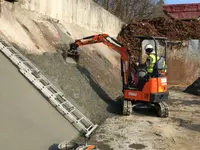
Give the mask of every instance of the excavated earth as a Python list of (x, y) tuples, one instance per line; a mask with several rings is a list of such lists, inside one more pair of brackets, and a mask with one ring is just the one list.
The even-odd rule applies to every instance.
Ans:
[(165, 17), (161, 17), (150, 20), (144, 20), (134, 21), (126, 26), (124, 26), (118, 36), (118, 40), (123, 44), (128, 46), (130, 50), (137, 46), (137, 40), (135, 40), (134, 36), (159, 36), (168, 38), (170, 40), (174, 40), (174, 41), (178, 40), (182, 40), (199, 39), (200, 37), (200, 30), (199, 25), (200, 27), (200, 22), (196, 21), (191, 22), (187, 21), (176, 20)]

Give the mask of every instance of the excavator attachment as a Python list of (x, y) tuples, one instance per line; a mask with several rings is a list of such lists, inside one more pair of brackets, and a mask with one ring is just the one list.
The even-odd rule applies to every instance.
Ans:
[(67, 52), (69, 56), (79, 56), (78, 47), (75, 43), (71, 43), (70, 46), (70, 50), (69, 48)]
[(75, 43), (71, 43), (70, 46), (71, 47), (67, 50), (65, 56), (66, 54), (65, 59), (67, 63), (76, 64), (79, 62), (79, 54), (78, 47)]

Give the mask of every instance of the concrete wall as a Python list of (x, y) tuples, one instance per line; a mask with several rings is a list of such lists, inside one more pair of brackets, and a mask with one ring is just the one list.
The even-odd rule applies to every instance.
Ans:
[(190, 41), (176, 42), (169, 43), (169, 47), (168, 50), (169, 50), (168, 55), (168, 64), (169, 70), (168, 68), (169, 73), (168, 77), (170, 82), (174, 84), (180, 84), (187, 85), (193, 83), (200, 75), (200, 40), (188, 40)]
[(21, 0), (21, 6), (24, 8), (29, 10), (38, 12), (56, 19), (60, 20), (61, 22), (70, 23), (81, 26), (82, 27), (89, 30), (100, 33), (104, 32), (116, 37), (120, 30), (123, 23), (123, 22), (113, 15), (91, 0)]

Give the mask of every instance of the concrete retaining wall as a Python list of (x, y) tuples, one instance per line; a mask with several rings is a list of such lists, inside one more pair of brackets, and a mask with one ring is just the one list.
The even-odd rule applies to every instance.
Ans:
[(170, 83), (175, 84), (183, 84), (187, 85), (193, 83), (200, 75), (200, 40), (188, 40), (190, 41), (177, 42), (173, 42), (169, 43), (168, 61), (168, 65), (169, 69), (168, 68), (169, 76), (168, 74), (169, 81)]
[(112, 36), (116, 37), (120, 30), (123, 23), (123, 22), (113, 15), (91, 0), (21, 0), (21, 6), (26, 9), (33, 11), (35, 11), (59, 20), (62, 22), (71, 23), (78, 25), (86, 29), (96, 32), (100, 33), (104, 32), (109, 34)]

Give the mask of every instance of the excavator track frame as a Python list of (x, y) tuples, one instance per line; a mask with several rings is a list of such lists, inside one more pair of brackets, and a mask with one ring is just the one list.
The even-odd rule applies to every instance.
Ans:
[(131, 115), (132, 113), (132, 102), (129, 100), (124, 99), (122, 105), (123, 103), (123, 115)]
[(165, 102), (158, 102), (160, 103), (155, 103), (155, 107), (157, 112), (157, 116), (160, 117), (161, 117), (165, 118), (169, 116), (169, 111), (168, 104)]

